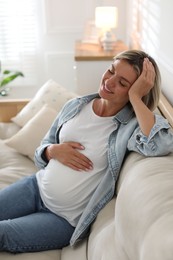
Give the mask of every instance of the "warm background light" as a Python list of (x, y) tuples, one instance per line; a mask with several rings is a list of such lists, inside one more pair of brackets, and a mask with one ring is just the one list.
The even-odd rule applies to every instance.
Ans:
[(115, 40), (116, 40), (115, 34), (113, 31), (117, 26), (118, 15), (118, 11), (117, 7), (113, 6), (103, 6), (101, 7), (96, 7), (95, 12), (95, 26), (101, 30), (101, 33), (98, 40), (102, 47), (105, 51), (109, 51), (113, 49), (115, 44)]
[(117, 8), (112, 6), (104, 6), (102, 7), (96, 7), (95, 12), (95, 23), (96, 27), (101, 28), (105, 30), (108, 30), (112, 28), (116, 28), (117, 26)]

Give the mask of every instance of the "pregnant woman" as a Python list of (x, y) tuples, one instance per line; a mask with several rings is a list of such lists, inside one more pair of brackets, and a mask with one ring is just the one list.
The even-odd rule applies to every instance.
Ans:
[(114, 61), (102, 76), (98, 93), (93, 94), (71, 100), (62, 109), (35, 153), (35, 162), (39, 169), (37, 173), (30, 177), (25, 178), (0, 191), (0, 250), (12, 252), (31, 252), (62, 248), (70, 244), (74, 245), (89, 234), (89, 228), (99, 212), (114, 196), (115, 187), (124, 158), (128, 151), (135, 151), (146, 156), (156, 156), (165, 155), (173, 150), (173, 135), (167, 122), (162, 116), (153, 113), (158, 103), (160, 91), (160, 75), (157, 64), (152, 57), (142, 51), (131, 50), (119, 54), (115, 57)]

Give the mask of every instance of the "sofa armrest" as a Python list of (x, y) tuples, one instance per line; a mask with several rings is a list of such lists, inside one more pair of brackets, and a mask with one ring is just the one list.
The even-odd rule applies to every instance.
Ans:
[(10, 122), (10, 119), (16, 115), (30, 100), (31, 99), (10, 99), (6, 100), (0, 100), (0, 122)]
[(166, 118), (167, 118), (168, 121), (173, 128), (173, 107), (169, 102), (167, 99), (163, 94), (162, 92), (160, 98), (159, 102), (158, 107), (162, 115)]

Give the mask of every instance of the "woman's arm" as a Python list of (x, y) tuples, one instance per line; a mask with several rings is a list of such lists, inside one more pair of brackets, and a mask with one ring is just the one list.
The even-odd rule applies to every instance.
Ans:
[(139, 77), (132, 86), (129, 91), (129, 99), (132, 105), (142, 132), (145, 136), (149, 136), (151, 130), (155, 123), (155, 117), (152, 111), (150, 111), (148, 107), (143, 103), (142, 98), (143, 97), (148, 94), (154, 85), (155, 76), (155, 72), (154, 68), (152, 64), (147, 57), (146, 59), (145, 57), (143, 64), (143, 70), (140, 76)]
[(148, 137), (144, 135), (141, 131), (140, 127), (137, 127), (136, 129), (130, 138), (128, 142), (128, 147), (127, 145), (128, 150), (137, 152), (143, 155), (148, 156), (161, 156), (166, 155), (173, 151), (173, 130), (166, 119), (163, 116), (155, 114), (155, 123)]
[(142, 97), (148, 94), (148, 93), (152, 88), (154, 84), (155, 76), (155, 71), (153, 66), (151, 62), (146, 58), (143, 64), (143, 71), (139, 77), (132, 86), (129, 91), (129, 99), (133, 107), (139, 126), (135, 131), (129, 140), (128, 145), (129, 150), (138, 152), (146, 156), (159, 156), (168, 154), (169, 152), (173, 152), (173, 132), (171, 128), (166, 119), (159, 115), (155, 115), (142, 101)]

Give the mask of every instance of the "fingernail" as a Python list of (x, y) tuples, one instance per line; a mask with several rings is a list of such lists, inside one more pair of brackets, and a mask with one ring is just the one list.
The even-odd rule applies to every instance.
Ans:
[(85, 171), (89, 171), (93, 169), (93, 167), (88, 167), (90, 168), (85, 168)]

